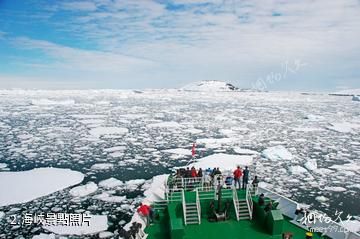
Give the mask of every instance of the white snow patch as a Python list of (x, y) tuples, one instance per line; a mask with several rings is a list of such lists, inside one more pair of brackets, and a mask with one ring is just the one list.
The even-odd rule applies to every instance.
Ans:
[(113, 233), (108, 231), (103, 231), (105, 232), (100, 232), (99, 234), (99, 238), (108, 238), (113, 237), (114, 234)]
[(98, 187), (94, 182), (90, 182), (85, 185), (78, 186), (73, 188), (70, 190), (70, 194), (75, 197), (83, 197), (93, 193), (96, 191), (97, 191)]
[(126, 150), (126, 146), (113, 146), (115, 147), (105, 148), (102, 150), (105, 152), (113, 152), (120, 151), (122, 152)]
[(204, 81), (194, 82), (184, 86), (181, 89), (180, 87), (181, 90), (190, 91), (210, 92), (216, 92), (233, 91), (238, 89), (234, 86), (228, 83), (221, 81), (210, 80), (208, 81)]
[(0, 192), (7, 192), (0, 194), (0, 206), (2, 206), (20, 203), (25, 203), (46, 195), (53, 193), (82, 182), (84, 176), (82, 173), (68, 169), (52, 168), (36, 168), (28, 171), (12, 172), (0, 172)]
[(280, 145), (278, 146), (270, 147), (266, 149), (262, 152), (262, 155), (270, 160), (276, 161), (279, 160), (291, 160), (294, 158), (293, 156), (284, 146)]
[(0, 163), (0, 169), (3, 169), (7, 167), (7, 164), (5, 163)]
[(38, 235), (36, 235), (31, 238), (33, 239), (56, 239), (55, 234), (49, 234), (41, 233)]
[(61, 225), (51, 226), (43, 226), (43, 228), (47, 230), (56, 234), (63, 235), (83, 235), (94, 234), (107, 230), (108, 226), (107, 222), (108, 222), (107, 216), (105, 215), (91, 215), (90, 222), (88, 226), (86, 223), (80, 226), (65, 226)]

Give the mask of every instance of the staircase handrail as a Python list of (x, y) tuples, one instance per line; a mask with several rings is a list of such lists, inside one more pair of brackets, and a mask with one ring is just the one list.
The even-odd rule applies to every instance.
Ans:
[(250, 219), (250, 220), (252, 219), (253, 205), (252, 197), (251, 192), (253, 189), (252, 190), (252, 186), (251, 184), (247, 184), (246, 189), (246, 200), (248, 208)]
[(183, 213), (184, 220), (184, 224), (187, 225), (186, 216), (186, 207), (185, 194), (183, 189), (181, 190), (182, 198)]
[(200, 202), (198, 189), (196, 189), (196, 202), (198, 217), (199, 224), (201, 224), (201, 206)]
[(236, 217), (239, 222), (239, 214), (238, 201), (238, 197), (236, 188), (233, 188), (233, 200), (236, 216)]

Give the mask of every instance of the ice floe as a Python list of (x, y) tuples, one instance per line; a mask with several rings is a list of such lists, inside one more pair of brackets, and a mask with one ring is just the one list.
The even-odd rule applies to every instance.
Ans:
[(114, 167), (114, 164), (110, 163), (97, 163), (99, 164), (95, 164), (91, 166), (91, 169), (96, 170), (106, 170), (110, 169)]
[(129, 130), (127, 128), (117, 127), (96, 127), (98, 128), (94, 128), (89, 131), (90, 135), (94, 136), (95, 137), (100, 137), (104, 135), (123, 135), (127, 133), (128, 133)]
[(216, 167), (220, 167), (221, 170), (232, 170), (236, 168), (239, 165), (243, 167), (249, 165), (251, 165), (253, 161), (253, 156), (245, 155), (235, 155), (231, 154), (217, 153), (219, 154), (215, 154), (201, 158), (197, 159), (195, 163), (190, 164), (189, 167), (202, 168), (204, 169), (209, 167), (212, 168)]
[(97, 191), (98, 187), (94, 182), (88, 182), (87, 184), (75, 187), (70, 190), (70, 194), (75, 197), (83, 197), (93, 193)]
[(237, 147), (235, 147), (234, 150), (236, 153), (246, 155), (257, 155), (261, 153), (258, 152), (253, 150)]
[(44, 106), (53, 105), (71, 105), (75, 104), (75, 101), (73, 100), (57, 100), (41, 99), (35, 99), (31, 101), (31, 104), (34, 105)]
[(180, 128), (183, 126), (176, 122), (158, 122), (160, 123), (156, 123), (148, 124), (147, 127), (150, 128)]
[(70, 226), (62, 225), (48, 226), (44, 226), (42, 227), (48, 231), (49, 231), (59, 235), (87, 235), (96, 234), (103, 231), (107, 230), (108, 226), (108, 220), (106, 215), (91, 215), (90, 221), (89, 225), (87, 224), (86, 223), (80, 226)]
[(119, 203), (124, 202), (122, 201), (126, 200), (126, 196), (114, 196), (106, 192), (104, 192), (98, 195), (93, 196), (94, 199), (101, 200), (106, 202)]
[(162, 152), (173, 154), (183, 155), (186, 156), (192, 155), (192, 153), (190, 149), (176, 148), (174, 149), (170, 149), (162, 150)]
[(68, 169), (52, 168), (36, 168), (28, 171), (10, 172), (0, 172), (0, 192), (7, 192), (0, 194), (0, 206), (29, 202), (35, 199), (55, 192), (77, 184), (83, 181), (84, 176), (82, 173)]
[(100, 181), (99, 184), (100, 187), (109, 188), (115, 188), (123, 185), (125, 184), (121, 181), (115, 178), (111, 177), (111, 178), (104, 180)]
[(262, 152), (262, 156), (270, 160), (275, 160), (273, 161), (280, 160), (292, 160), (294, 157), (284, 146), (280, 145), (278, 146), (270, 147), (266, 149)]
[(360, 124), (345, 122), (340, 122), (336, 123), (330, 123), (330, 125), (326, 127), (327, 129), (342, 133), (350, 133), (354, 131), (359, 131), (360, 127)]

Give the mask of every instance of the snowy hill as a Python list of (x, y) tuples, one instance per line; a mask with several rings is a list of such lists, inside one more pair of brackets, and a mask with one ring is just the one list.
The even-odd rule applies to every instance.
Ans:
[(212, 92), (216, 92), (221, 91), (219, 92), (228, 91), (236, 91), (239, 89), (233, 85), (232, 84), (221, 81), (201, 81), (197, 82), (191, 83), (179, 89), (189, 91), (199, 91)]

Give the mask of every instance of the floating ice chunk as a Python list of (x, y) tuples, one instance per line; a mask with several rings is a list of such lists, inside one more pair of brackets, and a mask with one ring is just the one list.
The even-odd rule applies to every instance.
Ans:
[(71, 105), (75, 104), (75, 101), (73, 100), (55, 100), (43, 99), (35, 100), (35, 99), (31, 101), (32, 106), (33, 105), (43, 106), (52, 105)]
[(98, 127), (90, 130), (89, 133), (93, 136), (98, 138), (99, 137), (103, 135), (123, 135), (128, 133), (128, 129), (127, 128), (117, 127)]
[(120, 151), (122, 152), (126, 150), (126, 146), (116, 146), (112, 147), (103, 149), (104, 152), (115, 152)]
[(347, 229), (352, 232), (360, 232), (360, 221), (358, 220), (343, 220), (343, 221), (339, 223), (344, 226)]
[(317, 169), (317, 164), (316, 159), (309, 159), (304, 165), (307, 169), (313, 171)]
[(275, 160), (273, 161), (280, 160), (291, 160), (294, 158), (292, 154), (283, 146), (279, 145), (279, 146), (270, 147), (266, 149), (262, 152), (262, 155), (270, 160)]
[(43, 226), (43, 228), (47, 230), (56, 234), (63, 235), (85, 235), (94, 234), (107, 230), (108, 226), (107, 221), (108, 221), (107, 216), (103, 215), (92, 215), (90, 219), (90, 221), (89, 226), (87, 223), (83, 224), (80, 226), (68, 226), (64, 225), (48, 226)]
[(113, 237), (114, 234), (113, 233), (108, 231), (103, 231), (105, 232), (100, 232), (99, 234), (99, 238), (108, 238)]
[(183, 131), (186, 132), (193, 134), (199, 134), (203, 132), (202, 130), (194, 128), (190, 128)]
[(5, 213), (1, 211), (0, 212), (0, 221), (5, 215)]
[(99, 186), (106, 188), (114, 188), (120, 186), (122, 186), (124, 183), (121, 181), (115, 178), (112, 177), (110, 178), (99, 182)]
[(91, 169), (96, 170), (107, 170), (112, 168), (115, 166), (111, 163), (100, 163), (92, 165)]
[(352, 100), (353, 101), (360, 101), (360, 95), (353, 95)]
[(122, 152), (112, 152), (114, 153), (110, 153), (109, 156), (114, 158), (118, 158), (124, 156), (124, 153)]
[(0, 163), (0, 169), (3, 169), (7, 167), (7, 164), (5, 163)]
[(359, 165), (355, 163), (347, 163), (349, 164), (337, 165), (333, 165), (328, 168), (339, 170), (342, 170), (357, 171), (357, 172), (360, 171), (360, 165)]
[(127, 189), (130, 190), (136, 190), (140, 185), (144, 184), (146, 180), (144, 179), (133, 179), (135, 180), (130, 180), (126, 182), (125, 183)]
[(337, 186), (330, 187), (329, 185), (329, 187), (325, 187), (325, 190), (337, 192), (342, 192), (346, 191), (346, 188), (341, 187)]
[(73, 188), (70, 190), (70, 194), (75, 197), (83, 197), (93, 193), (96, 191), (97, 191), (98, 187), (94, 182), (90, 182), (85, 185), (78, 186)]
[(7, 192), (0, 194), (0, 207), (2, 206), (20, 203), (25, 203), (46, 195), (53, 193), (82, 182), (84, 175), (79, 172), (73, 171), (69, 169), (51, 168), (38, 168), (27, 171), (13, 172), (0, 172), (0, 192)]
[(258, 152), (253, 150), (247, 149), (236, 147), (235, 146), (234, 150), (236, 153), (246, 155), (257, 155), (260, 153)]
[(162, 152), (168, 153), (181, 155), (185, 155), (187, 156), (192, 155), (192, 153), (190, 149), (176, 148), (174, 149), (170, 149), (162, 150)]
[(217, 148), (222, 146), (223, 145), (230, 145), (235, 143), (239, 141), (239, 138), (203, 138), (201, 139), (197, 139), (196, 142), (198, 144), (205, 144), (207, 148)]
[(56, 239), (55, 234), (49, 234), (41, 233), (38, 235), (36, 235), (31, 238), (33, 239)]
[(169, 121), (171, 122), (164, 122), (149, 124), (146, 126), (149, 128), (179, 128), (183, 126), (179, 124), (180, 123)]
[(312, 121), (320, 121), (325, 119), (325, 117), (318, 115), (308, 114), (310, 115), (305, 116), (305, 119)]
[(236, 155), (220, 153), (219, 154), (215, 154), (201, 158), (196, 160), (197, 162), (190, 164), (189, 167), (192, 167), (205, 169), (209, 167), (212, 168), (216, 167), (220, 167), (221, 170), (232, 170), (236, 168), (239, 165), (243, 167), (251, 164), (253, 160), (253, 157), (248, 155)]
[(329, 200), (329, 199), (323, 196), (318, 196), (314, 199), (320, 202), (325, 202)]
[(290, 172), (293, 174), (303, 174), (307, 172), (308, 171), (304, 168), (298, 165), (294, 166), (291, 166), (290, 168)]
[(319, 131), (323, 131), (325, 129), (320, 128), (310, 127), (295, 127), (297, 128), (292, 128), (294, 131), (307, 132)]
[(105, 192), (102, 193), (98, 195), (96, 195), (92, 198), (104, 201), (109, 202), (119, 203), (124, 201), (125, 199), (126, 201), (126, 196), (113, 196)]
[(357, 131), (360, 129), (360, 124), (351, 123), (347, 122), (342, 122), (338, 123), (330, 123), (330, 126), (325, 127), (327, 128), (327, 129), (342, 133), (352, 133), (354, 130)]

